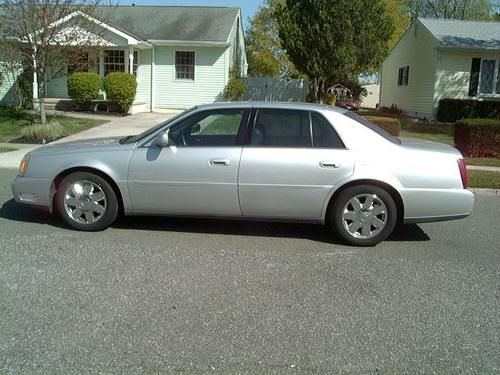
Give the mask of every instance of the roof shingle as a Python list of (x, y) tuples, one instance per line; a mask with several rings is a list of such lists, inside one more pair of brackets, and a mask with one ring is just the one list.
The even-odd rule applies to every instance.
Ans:
[(421, 22), (434, 36), (439, 42), (442, 47), (451, 48), (482, 50), (500, 50), (500, 22), (476, 21), (451, 20), (447, 19), (440, 19), (418, 18)]
[(102, 19), (119, 29), (143, 40), (208, 41), (222, 42), (227, 40), (240, 8), (228, 7), (172, 6), (118, 6), (113, 8), (105, 7), (101, 8)]

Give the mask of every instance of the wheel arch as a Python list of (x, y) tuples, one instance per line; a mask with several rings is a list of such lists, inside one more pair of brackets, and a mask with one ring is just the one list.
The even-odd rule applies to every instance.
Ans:
[(120, 189), (117, 184), (111, 176), (101, 170), (91, 167), (79, 166), (69, 168), (62, 171), (56, 176), (54, 178), (51, 185), (51, 200), (50, 198), (51, 205), (50, 210), (54, 211), (56, 206), (55, 203), (55, 199), (58, 188), (62, 180), (67, 176), (73, 173), (78, 172), (86, 172), (91, 173), (97, 175), (105, 180), (109, 183), (117, 197), (119, 208), (119, 213), (120, 215), (124, 213), (124, 205), (122, 193)]
[(397, 208), (397, 225), (403, 224), (404, 214), (404, 205), (403, 200), (396, 188), (389, 184), (385, 182), (379, 180), (371, 179), (360, 179), (356, 180), (350, 181), (339, 187), (333, 194), (330, 198), (323, 219), (325, 224), (327, 222), (330, 212), (339, 194), (346, 189), (354, 186), (365, 185), (371, 185), (376, 186), (383, 189), (389, 193), (394, 200)]

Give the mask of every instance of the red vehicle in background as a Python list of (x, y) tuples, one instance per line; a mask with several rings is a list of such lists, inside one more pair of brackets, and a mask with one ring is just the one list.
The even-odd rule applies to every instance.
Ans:
[(327, 89), (329, 90), (326, 91), (335, 97), (335, 106), (347, 109), (348, 110), (355, 111), (359, 110), (360, 106), (360, 101), (354, 98), (350, 89), (340, 84), (337, 84)]

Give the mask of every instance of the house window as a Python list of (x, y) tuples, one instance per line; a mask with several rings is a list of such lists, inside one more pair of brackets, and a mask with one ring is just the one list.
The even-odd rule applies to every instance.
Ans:
[(176, 79), (183, 80), (194, 80), (195, 53), (196, 52), (190, 51), (176, 51), (175, 56), (175, 69)]
[(139, 58), (138, 51), (133, 51), (133, 73), (136, 77), (137, 76), (137, 72), (139, 63)]
[(400, 67), (398, 73), (398, 86), (407, 86), (409, 81), (409, 66), (403, 66), (405, 67)]
[(500, 59), (493, 59), (482, 59), (481, 61), (479, 75), (479, 94), (489, 95), (500, 94)]
[(106, 50), (104, 54), (104, 76), (111, 72), (125, 72), (125, 55), (123, 50)]

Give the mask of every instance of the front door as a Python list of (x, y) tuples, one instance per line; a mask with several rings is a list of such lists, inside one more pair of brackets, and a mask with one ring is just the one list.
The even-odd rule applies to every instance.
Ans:
[(128, 184), (131, 201), (134, 211), (140, 212), (172, 214), (241, 216), (238, 198), (237, 177), (242, 148), (239, 140), (248, 116), (248, 110), (240, 109), (210, 110), (195, 113), (170, 129), (169, 135), (172, 145), (167, 147), (159, 147), (153, 142), (137, 148), (132, 154), (129, 166)]

